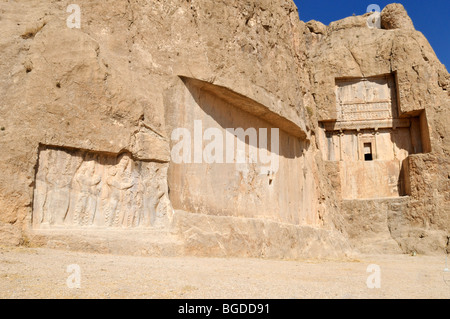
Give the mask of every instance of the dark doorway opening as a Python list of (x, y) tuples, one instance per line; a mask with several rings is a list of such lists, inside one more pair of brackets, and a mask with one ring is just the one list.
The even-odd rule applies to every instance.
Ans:
[(372, 144), (373, 143), (364, 143), (364, 160), (367, 161), (373, 161)]

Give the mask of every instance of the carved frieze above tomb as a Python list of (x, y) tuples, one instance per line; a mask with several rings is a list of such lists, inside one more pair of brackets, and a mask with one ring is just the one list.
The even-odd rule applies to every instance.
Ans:
[(377, 77), (357, 79), (346, 79), (336, 80), (336, 89), (338, 122), (342, 122), (384, 120), (390, 120), (398, 117), (396, 98), (395, 81), (391, 75)]

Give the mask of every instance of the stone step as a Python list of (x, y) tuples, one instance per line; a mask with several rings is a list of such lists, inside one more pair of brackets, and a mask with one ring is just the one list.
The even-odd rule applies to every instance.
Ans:
[(168, 257), (183, 255), (183, 244), (177, 237), (166, 230), (156, 229), (145, 229), (140, 230), (132, 229), (121, 229), (115, 230), (97, 229), (94, 228), (90, 229), (73, 229), (31, 230), (27, 235), (28, 241), (27, 245), (34, 246), (77, 251), (113, 254), (144, 256), (163, 256)]

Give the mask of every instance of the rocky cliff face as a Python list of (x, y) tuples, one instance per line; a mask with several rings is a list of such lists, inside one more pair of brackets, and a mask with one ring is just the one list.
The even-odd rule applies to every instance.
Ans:
[[(368, 201), (344, 201), (339, 213), (340, 217), (345, 216), (341, 227), (351, 233), (350, 238), (355, 239), (355, 244), (364, 250), (366, 239), (386, 236), (394, 239), (402, 251), (441, 252), (448, 246), (449, 212), (449, 154), (448, 129), (445, 124), (449, 117), (449, 76), (445, 66), (441, 64), (423, 34), (415, 30), (412, 22), (401, 4), (393, 4), (387, 6), (381, 13), (381, 29), (368, 27), (367, 22), (371, 15), (351, 17), (331, 23), (328, 27), (314, 21), (307, 23), (310, 32), (306, 36), (308, 56), (307, 60), (311, 78), (312, 92), (316, 106), (313, 123), (336, 120), (340, 116), (336, 112), (336, 79), (352, 78), (357, 79), (365, 79), (384, 74), (390, 74), (395, 78), (396, 106), (399, 120), (420, 117), (420, 127), (411, 131), (421, 131), (422, 150), (414, 154), (410, 153), (403, 165), (407, 188), (401, 203), (394, 203), (394, 209), (388, 209), (386, 202)], [(367, 211), (371, 211), (380, 218), (378, 222), (366, 217)], [(373, 231), (381, 225), (386, 231)], [(332, 171), (337, 168), (330, 163)], [(368, 251), (375, 249), (369, 245)]]
[[(147, 3), (132, 1), (79, 1), (81, 28), (68, 28), (68, 1), (3, 2), (0, 6), (1, 39), (0, 132), (0, 232), (3, 243), (17, 244), (30, 242), (34, 244), (62, 243), (64, 247), (80, 248), (80, 240), (103, 251), (176, 253), (283, 257), (334, 256), (345, 254), (365, 235), (363, 222), (353, 223), (354, 215), (363, 213), (348, 202), (342, 203), (338, 178), (330, 178), (336, 166), (322, 157), (321, 122), (336, 120), (335, 78), (364, 78), (386, 74), (395, 75), (400, 118), (420, 117), (425, 151), (408, 157), (407, 183), (409, 196), (388, 220), (376, 218), (392, 246), (403, 251), (415, 250), (427, 253), (444, 249), (447, 245), (449, 224), (449, 150), (448, 133), (450, 77), (421, 33), (414, 30), (404, 10), (397, 6), (387, 7), (382, 14), (383, 29), (367, 28), (367, 16), (351, 17), (325, 26), (315, 22), (300, 22), (295, 4), (288, 0), (240, 1), (152, 1)], [(179, 127), (192, 129), (196, 119), (222, 132), (236, 125), (259, 129), (279, 128), (281, 149), (276, 154), (280, 170), (259, 174), (259, 165), (230, 166), (222, 170), (221, 164), (195, 163), (181, 168), (173, 162), (173, 131)], [(118, 243), (122, 237), (114, 232), (119, 228), (130, 228), (139, 245)], [(244, 137), (247, 159), (253, 143)], [(163, 232), (165, 238), (148, 235), (149, 231)], [(103, 240), (93, 233), (99, 228), (105, 234)], [(175, 245), (169, 250), (164, 239)], [(78, 229), (79, 233), (68, 233), (69, 228)], [(380, 208), (375, 204), (372, 213)]]

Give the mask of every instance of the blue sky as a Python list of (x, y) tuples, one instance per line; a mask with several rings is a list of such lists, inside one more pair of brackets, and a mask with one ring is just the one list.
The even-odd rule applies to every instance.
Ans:
[(294, 0), (299, 10), (299, 15), (301, 20), (306, 22), (313, 19), (321, 22), (327, 25), (331, 22), (350, 16), (354, 13), (360, 15), (365, 13), (369, 4), (378, 4), (382, 10), (388, 4), (394, 2), (402, 3), (413, 21), (415, 28), (423, 33), (432, 46), (441, 62), (450, 70), (450, 0), (393, 0), (389, 1), (373, 0)]

